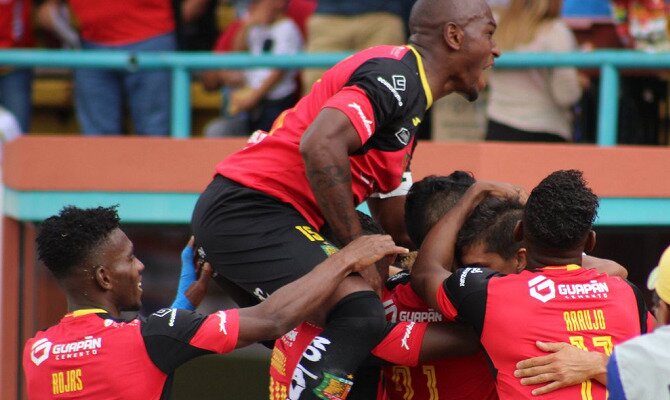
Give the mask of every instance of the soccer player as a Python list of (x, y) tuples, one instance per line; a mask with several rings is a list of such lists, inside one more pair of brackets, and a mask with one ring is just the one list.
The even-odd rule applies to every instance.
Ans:
[[(455, 207), (433, 227), (422, 245), (412, 272), (412, 286), (428, 304), (440, 310), (447, 318), (465, 321), (473, 325), (478, 332), (482, 343), (495, 368), (498, 393), (501, 399), (532, 398), (531, 389), (522, 385), (513, 375), (516, 362), (537, 354), (536, 340), (565, 341), (581, 348), (610, 353), (614, 345), (647, 331), (647, 313), (636, 289), (622, 279), (600, 274), (596, 270), (580, 268), (583, 251), (593, 249), (596, 237), (591, 228), (596, 215), (598, 199), (586, 185), (580, 171), (555, 171), (543, 180), (531, 193), (525, 206), (522, 220), (515, 230), (515, 239), (524, 241), (527, 254), (527, 269), (520, 273), (506, 276), (485, 268), (462, 268), (452, 274), (446, 269), (453, 263), (454, 247), (443, 244), (455, 242), (457, 230), (453, 226), (460, 226), (477, 204), (488, 195), (512, 199), (520, 195), (518, 189), (503, 183), (478, 182), (471, 187)], [(605, 400), (605, 387), (589, 380), (581, 384), (560, 389), (547, 395), (548, 399), (578, 398), (582, 395)]]
[[(456, 91), (473, 101), (484, 86), (483, 71), (492, 65), (499, 53), (492, 38), (496, 25), (486, 1), (418, 0), (414, 6), (410, 19), (410, 45), (373, 47), (347, 58), (329, 70), (294, 107), (278, 117), (271, 131), (263, 140), (232, 155), (218, 164), (213, 181), (199, 198), (193, 214), (192, 225), (198, 249), (218, 273), (261, 299), (303, 275), (333, 252), (333, 247), (319, 232), (325, 223), (331, 226), (335, 237), (345, 244), (362, 234), (354, 207), (367, 199), (373, 214), (399, 244), (407, 243), (403, 215), (404, 190), (395, 191), (405, 178), (406, 186), (412, 181), (406, 174), (414, 147), (416, 129), (434, 100)], [(371, 271), (363, 271), (366, 280), (353, 276), (344, 281), (326, 306), (328, 321), (322, 334), (329, 342), (314, 360), (303, 358), (300, 365), (309, 372), (305, 390), (293, 397), (316, 398), (325, 396), (321, 389), (336, 381), (350, 386), (352, 374), (385, 333), (384, 310), (374, 290), (381, 291), (382, 279)]]
[[(279, 290), (262, 303), (254, 307), (221, 311), (208, 315), (177, 309), (161, 309), (146, 319), (120, 320), (120, 311), (138, 310), (141, 304), (143, 264), (134, 256), (132, 243), (120, 228), (116, 208), (81, 209), (67, 206), (60, 213), (45, 220), (37, 237), (38, 256), (52, 272), (66, 293), (69, 311), (58, 324), (38, 333), (25, 344), (23, 360), (28, 396), (33, 400), (60, 397), (83, 399), (106, 398), (110, 396), (129, 399), (150, 399), (169, 398), (172, 374), (178, 366), (197, 356), (213, 353), (224, 353), (260, 340), (274, 339), (288, 331), (322, 304), (348, 274), (358, 271), (385, 256), (408, 251), (395, 245), (389, 236), (376, 235), (359, 238), (317, 266), (308, 274)], [(116, 373), (113, 379), (108, 374), (112, 370)]]

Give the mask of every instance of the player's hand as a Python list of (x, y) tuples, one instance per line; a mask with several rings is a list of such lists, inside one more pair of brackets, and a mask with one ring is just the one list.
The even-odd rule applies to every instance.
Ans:
[(357, 272), (361, 272), (370, 266), (375, 264), (379, 260), (388, 255), (405, 254), (410, 251), (406, 248), (396, 245), (390, 235), (365, 235), (359, 237), (351, 242), (337, 253), (341, 256), (345, 258), (347, 265), (353, 266), (353, 271)]
[(528, 198), (528, 193), (521, 187), (507, 182), (491, 181), (481, 180), (483, 181), (477, 181), (473, 186), (482, 190), (493, 196), (504, 199), (518, 200), (524, 206)]
[(198, 279), (189, 286), (185, 293), (186, 298), (190, 301), (192, 305), (196, 308), (200, 305), (207, 292), (209, 281), (211, 278), (213, 273), (213, 269), (208, 262), (204, 262), (201, 267), (199, 273)]
[(534, 385), (547, 384), (531, 391), (533, 395), (540, 395), (552, 392), (561, 388), (578, 384), (592, 378), (598, 379), (606, 370), (606, 356), (600, 353), (584, 351), (567, 343), (546, 343), (538, 341), (536, 344), (538, 348), (550, 354), (524, 360), (518, 363), (514, 372), (514, 376), (520, 379), (521, 385)]

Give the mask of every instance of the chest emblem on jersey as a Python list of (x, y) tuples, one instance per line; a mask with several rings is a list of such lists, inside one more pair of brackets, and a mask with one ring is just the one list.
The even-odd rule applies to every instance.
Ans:
[(411, 138), (411, 135), (408, 129), (401, 127), (395, 134), (395, 135), (398, 140), (403, 146), (407, 146)]
[(39, 366), (43, 362), (48, 359), (50, 352), (52, 344), (48, 339), (44, 338), (37, 341), (32, 345), (31, 352), (31, 359), (35, 365)]

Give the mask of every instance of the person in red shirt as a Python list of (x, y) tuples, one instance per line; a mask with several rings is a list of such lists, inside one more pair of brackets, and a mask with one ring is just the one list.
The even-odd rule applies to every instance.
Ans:
[[(16, 68), (0, 67), (0, 105), (12, 113), (17, 120), (22, 132), (29, 132), (30, 124), (32, 85), (32, 68)], [(0, 49), (30, 48), (34, 46), (31, 17), (32, 0), (5, 0), (0, 2)]]
[[(356, 371), (357, 379), (346, 398), (350, 400), (368, 400), (376, 397), (385, 398), (384, 386), (379, 386), (380, 368), (385, 365), (396, 365), (408, 368), (416, 365), (421, 361), (434, 360), (446, 357), (456, 357), (473, 354), (480, 350), (478, 342), (469, 328), (461, 324), (447, 323), (437, 323), (442, 319), (440, 314), (432, 310), (422, 312), (408, 311), (404, 304), (418, 303), (426, 308), (422, 300), (412, 293), (407, 274), (401, 273), (390, 278), (387, 282), (382, 294), (382, 299), (389, 322), (383, 339), (371, 352), (371, 356), (361, 368)], [(275, 341), (270, 367), (270, 398), (274, 400), (286, 400), (292, 391), (304, 384), (306, 371), (296, 367), (302, 354), (307, 354), (311, 357), (318, 353), (322, 348), (309, 344), (323, 331), (322, 327), (309, 322), (305, 322)], [(380, 226), (367, 215), (357, 212), (365, 234), (384, 234)], [(386, 258), (376, 264), (381, 275), (388, 276), (389, 269), (397, 270), (397, 268), (389, 265), (390, 259)], [(485, 361), (479, 370), (489, 374)], [(420, 321), (415, 314), (426, 314), (425, 321)], [(491, 379), (491, 389), (496, 393)], [(417, 399), (425, 398), (417, 394)], [(461, 357), (454, 361), (465, 359)]]
[[(277, 338), (297, 324), (321, 305), (348, 274), (358, 271), (386, 256), (408, 251), (395, 245), (389, 236), (377, 235), (360, 238), (320, 264), (310, 273), (281, 289), (262, 303), (254, 307), (221, 311), (208, 315), (175, 308), (161, 309), (148, 317), (125, 321), (120, 319), (120, 311), (138, 310), (141, 304), (143, 264), (134, 256), (132, 243), (119, 226), (119, 219), (115, 207), (84, 209), (69, 206), (43, 222), (37, 241), (39, 256), (65, 290), (69, 311), (58, 324), (36, 334), (24, 346), (23, 361), (28, 398), (41, 399), (64, 397), (82, 399), (108, 398), (113, 393), (117, 398), (138, 399), (169, 398), (172, 374), (178, 366), (197, 356), (213, 353), (224, 353), (258, 341)], [(108, 377), (112, 368), (115, 372), (114, 380)]]
[[(517, 361), (540, 354), (535, 341), (566, 341), (580, 348), (610, 353), (613, 345), (648, 330), (648, 314), (637, 290), (629, 283), (617, 277), (611, 277), (580, 266), (583, 252), (594, 248), (595, 236), (591, 228), (599, 201), (584, 182), (580, 171), (556, 171), (543, 180), (532, 192), (525, 207), (522, 220), (515, 229), (515, 239), (523, 239), (527, 254), (528, 268), (519, 274), (505, 276), (485, 268), (473, 267), (459, 269), (453, 275), (444, 268), (452, 264), (455, 248), (444, 243), (455, 243), (458, 228), (480, 201), (490, 194), (507, 198), (519, 198), (520, 190), (508, 184), (477, 181), (457, 204), (427, 235), (413, 269), (412, 286), (428, 304), (438, 308), (448, 318), (469, 322), (479, 332), (482, 344), (495, 369), (498, 392), (501, 399), (532, 398), (531, 388), (522, 385), (514, 375)], [(603, 385), (587, 380), (581, 384), (563, 388), (549, 394), (547, 398), (563, 399), (569, 396), (577, 398), (583, 394), (604, 400), (606, 391)]]
[[(86, 135), (114, 135), (124, 133), (123, 114), (124, 104), (129, 107), (135, 132), (140, 135), (168, 135), (170, 128), (171, 75), (169, 70), (120, 71), (116, 70), (83, 68), (75, 70), (75, 102), (77, 117), (82, 133)], [(67, 0), (69, 6), (78, 23), (82, 49), (90, 50), (121, 50), (134, 52), (153, 51), (176, 51), (175, 20), (171, 0), (141, 0), (119, 1), (91, 0)], [(48, 0), (42, 6), (41, 14), (45, 17), (40, 20), (46, 29), (59, 32), (56, 9), (66, 0)]]
[[(262, 298), (304, 274), (330, 254), (335, 247), (318, 232), (328, 223), (335, 238), (345, 244), (363, 234), (354, 208), (367, 199), (373, 214), (399, 244), (409, 243), (404, 227), (403, 209), (405, 188), (396, 189), (411, 182), (408, 172), (418, 126), (433, 101), (455, 91), (474, 101), (483, 87), (482, 74), (499, 54), (492, 37), (496, 25), (486, 1), (419, 0), (414, 6), (410, 22), (412, 33), (409, 46), (378, 46), (354, 54), (330, 69), (293, 108), (281, 114), (264, 140), (235, 153), (218, 164), (213, 181), (201, 195), (193, 212), (192, 227), (198, 248), (217, 272), (248, 292)], [(374, 290), (381, 291), (382, 279), (371, 271), (345, 281), (327, 306), (328, 321), (322, 334), (331, 343), (320, 359), (314, 361), (303, 358), (300, 365), (312, 373), (304, 390), (295, 398), (317, 398), (323, 395), (320, 389), (335, 379), (348, 385), (353, 384), (350, 378), (372, 348), (383, 338), (385, 324), (383, 308)]]

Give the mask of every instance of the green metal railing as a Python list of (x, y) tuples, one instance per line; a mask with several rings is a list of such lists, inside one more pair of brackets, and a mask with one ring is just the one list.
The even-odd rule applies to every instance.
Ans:
[[(243, 69), (251, 67), (267, 67), (289, 69), (316, 67), (328, 67), (346, 57), (348, 53), (326, 53), (277, 56), (269, 55), (254, 56), (244, 53), (217, 54), (205, 52), (157, 52), (135, 53), (119, 51), (26, 50), (1, 50), (0, 55), (0, 66), (84, 68), (108, 68), (132, 71), (142, 69), (170, 69), (172, 73), (172, 110), (171, 135), (176, 138), (186, 138), (190, 136), (191, 115), (190, 100), (190, 71), (209, 69)], [(623, 69), (670, 69), (670, 53), (646, 53), (628, 50), (600, 50), (586, 53), (506, 53), (496, 61), (496, 68), (535, 68), (572, 66), (580, 68), (599, 68), (601, 77), (596, 140), (599, 146), (616, 146), (619, 87), (619, 71)]]

